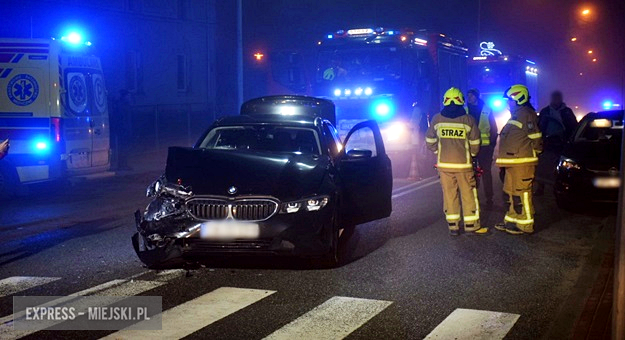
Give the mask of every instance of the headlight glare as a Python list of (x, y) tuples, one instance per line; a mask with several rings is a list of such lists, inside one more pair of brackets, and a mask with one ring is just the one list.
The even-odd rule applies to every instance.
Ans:
[(294, 213), (305, 210), (308, 211), (317, 211), (321, 209), (326, 206), (329, 201), (329, 197), (325, 196), (318, 197), (313, 197), (308, 199), (302, 200), (283, 203), (280, 212), (283, 213)]
[(558, 167), (558, 168), (562, 169), (571, 170), (579, 170), (582, 168), (581, 167), (578, 163), (571, 159), (562, 157), (560, 161)]
[(288, 213), (294, 213), (300, 210), (301, 206), (301, 203), (297, 202), (293, 202), (285, 204), (285, 212)]
[(321, 198), (309, 199), (307, 202), (306, 209), (309, 211), (315, 211), (319, 210), (324, 207), (328, 202), (328, 197), (325, 197)]

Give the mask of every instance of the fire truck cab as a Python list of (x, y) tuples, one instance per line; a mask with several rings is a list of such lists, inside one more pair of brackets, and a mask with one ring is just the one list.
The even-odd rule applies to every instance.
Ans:
[(20, 184), (51, 180), (67, 176), (84, 175), (108, 170), (110, 166), (109, 126), (106, 90), (100, 60), (90, 53), (90, 44), (74, 34), (60, 39), (0, 39), (0, 140), (9, 139), (11, 147), (8, 157), (0, 161), (0, 196), (6, 196), (15, 192)]
[(462, 42), (444, 35), (423, 30), (403, 29), (389, 29), (378, 27), (341, 30), (327, 35), (318, 45), (316, 76), (313, 85), (313, 95), (330, 99), (336, 104), (338, 132), (343, 136), (355, 125), (364, 120), (375, 119), (381, 128), (385, 146), (393, 164), (393, 172), (399, 177), (407, 177), (416, 147), (423, 135), (416, 132), (427, 129), (427, 118), (441, 110), (443, 92), (452, 86), (467, 90), (467, 48)]

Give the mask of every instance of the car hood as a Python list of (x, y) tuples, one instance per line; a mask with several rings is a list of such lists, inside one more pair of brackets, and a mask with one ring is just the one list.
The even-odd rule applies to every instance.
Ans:
[(329, 165), (328, 157), (313, 155), (280, 154), (272, 153), (235, 151), (229, 150), (217, 150), (170, 147), (167, 160), (166, 175), (167, 180), (174, 183), (179, 182), (185, 186), (190, 186), (194, 195), (207, 195), (230, 196), (229, 189), (234, 186), (237, 192), (231, 196), (252, 195), (269, 195), (284, 201), (293, 200), (312, 195), (323, 194), (318, 192)]
[(568, 145), (565, 150), (564, 155), (569, 158), (577, 162), (582, 166), (589, 169), (602, 171), (606, 171), (612, 168), (618, 169), (620, 164), (621, 150), (621, 145), (620, 141), (611, 141), (609, 142), (578, 142)]

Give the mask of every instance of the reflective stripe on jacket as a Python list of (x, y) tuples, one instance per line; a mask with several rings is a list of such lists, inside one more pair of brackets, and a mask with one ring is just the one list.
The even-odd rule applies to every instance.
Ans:
[(495, 163), (501, 167), (507, 167), (527, 165), (534, 165), (538, 163), (538, 159), (537, 155), (542, 151), (542, 134), (539, 129), (538, 125), (536, 112), (531, 108), (527, 106), (516, 106), (511, 113), (511, 118), (503, 128), (500, 137), (499, 153)]
[(491, 139), (494, 145), (497, 137), (497, 127), (491, 111), (485, 104), (480, 114), (478, 125), (480, 131), (481, 141), (481, 146), (487, 146), (491, 145)]
[(480, 138), (480, 131), (474, 119), (469, 115), (463, 115), (456, 118), (448, 118), (439, 113), (434, 116), (426, 134), (426, 142), (429, 149), (437, 154), (437, 167), (441, 170), (452, 172), (456, 172), (473, 171), (472, 158), (477, 155), (481, 143)]

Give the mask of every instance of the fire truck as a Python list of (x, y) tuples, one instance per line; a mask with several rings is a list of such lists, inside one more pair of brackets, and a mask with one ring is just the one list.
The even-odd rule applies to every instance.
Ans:
[(469, 87), (479, 89), (481, 94), (482, 99), (492, 110), (495, 115), (498, 127), (501, 129), (510, 116), (507, 106), (507, 103), (503, 96), (504, 91), (513, 84), (522, 84), (527, 86), (531, 97), (529, 102), (536, 108), (538, 108), (538, 65), (533, 61), (520, 56), (505, 54), (494, 48), (493, 42), (484, 42), (480, 44), (481, 49), (480, 56), (474, 56), (469, 62)]
[(8, 156), (0, 161), (0, 197), (12, 195), (21, 184), (46, 181), (68, 176), (83, 175), (107, 171), (110, 166), (110, 152), (107, 95), (100, 60), (90, 52), (91, 43), (85, 40), (77, 33), (71, 33), (58, 39), (0, 39), (0, 140), (9, 139), (11, 146)]
[(443, 92), (452, 86), (467, 90), (467, 47), (460, 41), (438, 33), (413, 29), (388, 29), (379, 27), (346, 29), (328, 34), (316, 44), (316, 53), (306, 54), (290, 51), (268, 53), (268, 58), (260, 54), (255, 54), (253, 88), (254, 95), (279, 94), (303, 94), (330, 99), (336, 104), (337, 128), (342, 139), (354, 125), (362, 121), (372, 119), (376, 120), (381, 128), (387, 152), (392, 159), (394, 176), (407, 177), (416, 148), (416, 144), (423, 134), (416, 134), (419, 130), (424, 131), (427, 127), (427, 118), (441, 110)]

